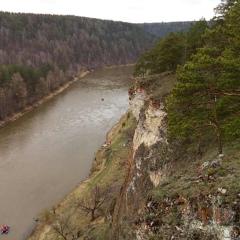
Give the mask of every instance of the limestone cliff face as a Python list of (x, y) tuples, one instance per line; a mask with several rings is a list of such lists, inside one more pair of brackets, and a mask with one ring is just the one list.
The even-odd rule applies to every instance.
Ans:
[(131, 109), (134, 115), (138, 121), (138, 125), (135, 132), (133, 143), (133, 148), (135, 152), (141, 144), (143, 144), (148, 147), (150, 147), (159, 141), (167, 142), (166, 135), (166, 125), (164, 124), (166, 115), (164, 103), (160, 103), (160, 105), (156, 108), (151, 102), (148, 98), (146, 93), (143, 91), (137, 90), (133, 97), (131, 98), (130, 103)]
[[(184, 168), (186, 163), (179, 164), (181, 157), (181, 147), (177, 150), (168, 142), (167, 135), (166, 113), (164, 102), (160, 102), (158, 105), (152, 103), (147, 93), (142, 89), (135, 88), (130, 95), (130, 104), (132, 112), (138, 121), (133, 140), (132, 155), (130, 156), (125, 183), (121, 191), (121, 195), (118, 200), (118, 208), (115, 221), (119, 233), (115, 234), (115, 239), (122, 239), (123, 234), (137, 240), (152, 239), (218, 239), (222, 240), (229, 239), (239, 239), (240, 233), (240, 205), (239, 196), (235, 196), (234, 200), (231, 202), (223, 200), (227, 190), (219, 187), (216, 181), (218, 173), (223, 167), (224, 156), (220, 156), (198, 166), (197, 162), (189, 167), (196, 167), (196, 176), (189, 178), (177, 173), (179, 166)], [(123, 231), (124, 220), (119, 220), (121, 215), (126, 222), (132, 222)], [(158, 193), (158, 197), (153, 197), (150, 193), (156, 189)], [(208, 193), (205, 192), (208, 186), (212, 188)]]
[[(154, 153), (151, 147), (157, 144), (163, 145), (167, 145), (167, 136), (166, 113), (164, 104), (162, 101), (158, 106), (154, 106), (148, 98), (147, 94), (142, 90), (136, 89), (135, 93), (133, 97), (131, 97), (130, 103), (131, 109), (138, 122), (137, 128), (136, 128), (133, 140), (133, 160), (135, 167), (135, 171), (131, 174), (133, 174), (133, 179), (139, 179), (140, 184), (142, 180), (140, 176), (144, 178), (148, 178), (153, 185), (157, 186), (163, 177), (168, 174), (166, 166), (163, 166), (163, 168), (157, 169), (155, 166), (157, 161), (159, 161), (159, 155), (157, 159), (153, 157)], [(143, 149), (147, 152), (143, 153)], [(134, 185), (132, 181), (132, 186)]]

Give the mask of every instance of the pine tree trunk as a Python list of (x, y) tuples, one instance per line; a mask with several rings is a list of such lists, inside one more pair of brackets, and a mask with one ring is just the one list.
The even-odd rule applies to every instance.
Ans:
[(218, 154), (222, 154), (223, 150), (222, 149), (222, 138), (220, 126), (218, 118), (218, 116), (216, 108), (216, 97), (214, 98), (213, 109), (214, 121), (216, 129), (217, 140), (218, 150)]
[(95, 219), (95, 209), (92, 209), (91, 214), (91, 221), (94, 221)]
[(217, 134), (217, 138), (218, 150), (218, 154), (222, 154), (223, 153), (222, 144), (222, 139), (220, 129), (217, 129), (218, 133)]

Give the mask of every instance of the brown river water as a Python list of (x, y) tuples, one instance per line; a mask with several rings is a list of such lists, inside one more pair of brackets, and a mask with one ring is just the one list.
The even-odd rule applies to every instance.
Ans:
[(57, 204), (81, 182), (88, 177), (95, 153), (105, 141), (107, 133), (126, 111), (129, 107), (128, 96), (128, 90), (131, 84), (131, 76), (133, 67), (129, 66), (102, 69), (92, 72), (75, 82), (63, 92), (0, 130), (0, 224), (10, 224), (10, 231), (8, 235), (0, 235), (0, 239), (23, 240), (29, 235), (36, 225), (34, 218), (38, 218), (43, 209), (51, 209), (53, 205)]

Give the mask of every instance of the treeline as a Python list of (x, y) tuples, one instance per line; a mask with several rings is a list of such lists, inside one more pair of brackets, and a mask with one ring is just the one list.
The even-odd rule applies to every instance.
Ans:
[[(176, 76), (179, 83), (175, 85), (170, 96), (167, 99), (167, 103), (169, 130), (169, 136), (174, 139), (178, 139), (188, 144), (191, 149), (201, 153), (203, 148), (212, 143), (217, 144), (218, 154), (223, 153), (223, 143), (230, 140), (238, 139), (240, 136), (240, 50), (240, 23), (239, 19), (240, 15), (240, 2), (236, 0), (222, 0), (220, 4), (215, 8), (216, 15), (213, 19), (211, 28), (205, 30), (201, 27), (207, 23), (199, 22), (199, 26), (195, 24), (186, 35), (182, 33), (168, 35), (167, 37), (159, 42), (155, 48), (150, 50), (141, 57), (136, 65), (135, 74), (142, 75), (159, 73), (168, 70), (176, 71)], [(192, 36), (191, 32), (197, 32)]]

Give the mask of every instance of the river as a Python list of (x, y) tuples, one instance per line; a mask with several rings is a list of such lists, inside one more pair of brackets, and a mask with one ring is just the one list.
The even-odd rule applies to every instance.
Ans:
[(34, 219), (39, 217), (42, 209), (50, 209), (67, 195), (82, 181), (88, 177), (95, 153), (105, 141), (107, 133), (129, 107), (128, 96), (128, 90), (131, 84), (131, 76), (133, 67), (127, 66), (101, 69), (90, 73), (72, 84), (63, 92), (0, 130), (0, 187), (1, 191), (0, 202), (0, 224), (10, 224), (10, 233), (3, 239), (24, 240), (36, 226)]

